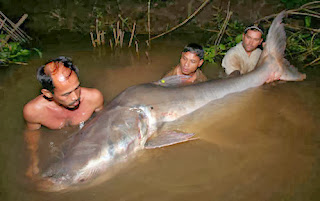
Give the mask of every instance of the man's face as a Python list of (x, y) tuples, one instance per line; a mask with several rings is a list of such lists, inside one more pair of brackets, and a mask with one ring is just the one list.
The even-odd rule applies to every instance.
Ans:
[[(60, 104), (68, 109), (76, 109), (79, 107), (80, 101), (80, 96), (81, 92), (80, 83), (78, 78), (75, 72), (70, 70), (70, 69), (63, 67), (63, 69), (59, 72), (52, 76), (53, 83), (55, 87), (54, 89), (54, 93), (52, 94), (53, 100), (59, 104)], [(60, 71), (61, 67), (59, 70)]]
[(263, 39), (260, 37), (262, 37), (262, 33), (256, 30), (248, 30), (246, 34), (243, 34), (243, 43), (242, 43), (244, 48), (246, 52), (251, 52), (257, 48), (261, 43)]
[(187, 75), (189, 75), (195, 72), (199, 66), (200, 67), (203, 63), (203, 59), (200, 59), (195, 53), (187, 52), (182, 52), (180, 60), (180, 64), (179, 66), (182, 73), (182, 74)]

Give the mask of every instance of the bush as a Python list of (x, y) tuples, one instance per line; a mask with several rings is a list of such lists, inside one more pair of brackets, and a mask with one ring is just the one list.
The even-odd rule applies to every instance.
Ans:
[(17, 42), (6, 42), (5, 39), (8, 36), (4, 34), (0, 34), (0, 65), (7, 65), (11, 63), (20, 64), (26, 64), (25, 62), (29, 59), (33, 52), (37, 53), (40, 57), (42, 56), (41, 52), (37, 49), (36, 48), (32, 48), (33, 51), (26, 49), (22, 48), (21, 44)]

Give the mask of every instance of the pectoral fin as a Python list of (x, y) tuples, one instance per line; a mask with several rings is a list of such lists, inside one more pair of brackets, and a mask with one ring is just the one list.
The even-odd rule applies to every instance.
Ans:
[(149, 139), (147, 141), (145, 145), (145, 148), (148, 149), (158, 148), (167, 146), (171, 145), (188, 141), (198, 139), (196, 138), (190, 138), (194, 136), (194, 134), (192, 133), (184, 133), (173, 131), (164, 131), (166, 132), (162, 132), (156, 136)]

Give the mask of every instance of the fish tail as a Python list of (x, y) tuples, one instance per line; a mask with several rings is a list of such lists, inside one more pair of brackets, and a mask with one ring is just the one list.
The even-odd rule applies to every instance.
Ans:
[(263, 62), (268, 63), (268, 66), (272, 69), (272, 73), (270, 76), (269, 81), (277, 80), (298, 81), (304, 80), (306, 77), (306, 75), (301, 73), (292, 65), (284, 58), (285, 54), (286, 44), (286, 35), (284, 27), (282, 20), (285, 14), (285, 11), (281, 11), (273, 21), (269, 29), (264, 49), (260, 58), (259, 63)]

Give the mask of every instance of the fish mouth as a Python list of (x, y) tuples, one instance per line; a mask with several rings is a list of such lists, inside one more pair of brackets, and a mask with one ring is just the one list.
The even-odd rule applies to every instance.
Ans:
[(48, 192), (56, 192), (65, 190), (68, 186), (64, 185), (61, 183), (59, 184), (55, 179), (49, 178), (45, 178), (38, 175), (39, 176), (35, 176), (32, 178), (31, 179), (35, 188), (37, 191)]
[(39, 179), (37, 183), (37, 188), (39, 191), (52, 192), (62, 191), (63, 190), (69, 188), (72, 183), (72, 179), (69, 174), (66, 174), (64, 168), (56, 169), (55, 170), (56, 166), (55, 168), (49, 169), (42, 174)]
[(37, 190), (47, 192), (51, 192), (56, 190), (52, 190), (55, 188), (56, 188), (56, 187), (55, 183), (48, 179), (43, 179), (37, 182)]
[(68, 188), (69, 190), (71, 189), (67, 182), (65, 182), (59, 179), (59, 180), (52, 178), (40, 178), (36, 183), (36, 188), (38, 191), (47, 192), (63, 192), (67, 190)]

